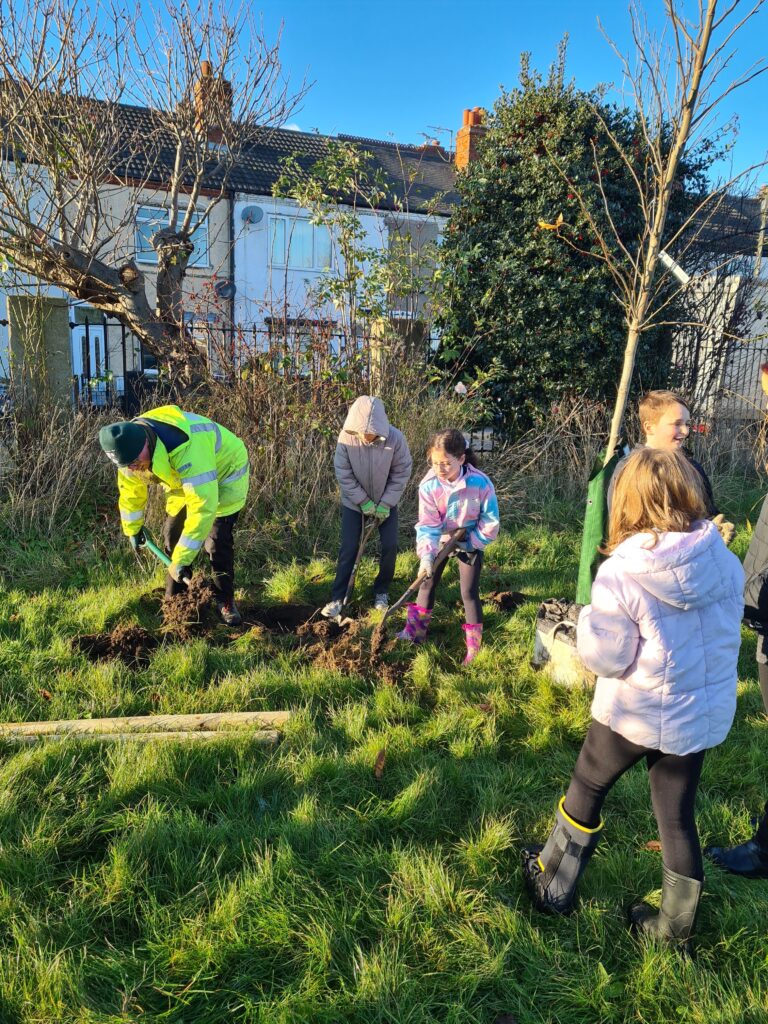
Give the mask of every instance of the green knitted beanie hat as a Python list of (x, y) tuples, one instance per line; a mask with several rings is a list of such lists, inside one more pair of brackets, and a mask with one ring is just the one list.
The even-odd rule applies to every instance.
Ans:
[(147, 436), (143, 426), (134, 422), (122, 421), (103, 427), (99, 432), (99, 442), (106, 455), (119, 467), (126, 467), (136, 460), (144, 447)]

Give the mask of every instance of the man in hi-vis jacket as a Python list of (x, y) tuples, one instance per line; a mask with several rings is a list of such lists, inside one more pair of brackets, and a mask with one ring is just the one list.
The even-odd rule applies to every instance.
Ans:
[(122, 528), (135, 550), (145, 542), (143, 530), (149, 483), (159, 483), (167, 494), (164, 530), (164, 547), (171, 560), (166, 587), (166, 595), (180, 594), (191, 574), (191, 564), (203, 546), (211, 560), (217, 607), (224, 622), (231, 626), (240, 625), (241, 617), (234, 603), (234, 557), (233, 528), (248, 495), (249, 467), (245, 444), (230, 431), (206, 417), (181, 410), (175, 404), (152, 409), (131, 421), (116, 422), (102, 428), (99, 433), (100, 446), (118, 469), (119, 506)]

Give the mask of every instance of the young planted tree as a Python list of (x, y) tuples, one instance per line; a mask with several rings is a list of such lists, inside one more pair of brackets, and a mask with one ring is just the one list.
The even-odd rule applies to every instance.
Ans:
[[(670, 254), (682, 260), (709, 227), (734, 180), (709, 188), (702, 182), (682, 216), (674, 216), (676, 198), (684, 193), (685, 160), (697, 145), (703, 152), (713, 148), (714, 115), (725, 97), (766, 70), (766, 61), (761, 61), (725, 85), (720, 80), (735, 56), (731, 48), (735, 36), (763, 6), (764, 0), (749, 3), (708, 1), (697, 6), (697, 21), (690, 23), (677, 0), (665, 0), (670, 45), (649, 33), (639, 4), (630, 7), (635, 50), (632, 57), (620, 55), (624, 81), (629, 84), (632, 101), (628, 117), (633, 130), (629, 137), (616, 129), (600, 104), (591, 101), (593, 113), (608, 144), (608, 153), (591, 138), (593, 179), (600, 201), (595, 205), (595, 188), (586, 188), (582, 177), (572, 171), (553, 145), (544, 142), (545, 151), (577, 206), (582, 226), (559, 213), (540, 222), (539, 229), (554, 237), (575, 255), (593, 260), (609, 277), (614, 307), (621, 312), (626, 328), (624, 352), (606, 450), (590, 477), (577, 596), (578, 603), (588, 603), (604, 530), (604, 490), (613, 467), (636, 364), (643, 339), (653, 330), (691, 325), (683, 302), (677, 315), (675, 305), (689, 280)], [(624, 208), (617, 204), (605, 182), (606, 156), (627, 174), (641, 216), (638, 229), (625, 223)]]
[[(626, 237), (642, 232), (643, 212), (634, 187), (633, 172), (615, 152), (612, 139), (621, 139), (628, 149), (637, 130), (630, 112), (607, 105), (600, 95), (584, 93), (565, 80), (565, 44), (546, 80), (530, 69), (528, 55), (523, 55), (519, 88), (501, 94), (487, 123), (487, 132), (478, 159), (457, 177), (462, 202), (453, 217), (442, 250), (443, 358), (457, 363), (464, 376), (483, 379), (498, 400), (495, 404), (508, 430), (526, 429), (569, 393), (608, 399), (621, 362), (621, 339), (625, 329), (623, 309), (612, 299), (613, 281), (608, 268), (593, 258), (590, 221), (601, 222), (602, 195), (610, 196), (612, 215)], [(665, 372), (669, 338), (662, 330), (646, 336), (642, 354), (644, 380), (650, 384)], [(558, 237), (562, 223), (571, 225), (575, 247), (564, 247)], [(685, 168), (686, 185), (698, 179), (701, 161), (689, 161)], [(683, 194), (675, 195), (673, 210), (682, 207)], [(588, 215), (582, 214), (574, 182)], [(557, 165), (547, 156), (555, 153)]]
[(682, 219), (671, 216), (676, 196), (682, 192), (685, 156), (696, 147), (711, 148), (715, 114), (724, 99), (767, 68), (763, 60), (726, 84), (720, 80), (734, 59), (733, 38), (765, 3), (709, 0), (698, 5), (696, 21), (688, 20), (677, 0), (665, 0), (666, 26), (671, 43), (650, 34), (638, 3), (630, 7), (634, 52), (631, 57), (620, 55), (623, 77), (631, 92), (633, 133), (629, 140), (616, 131), (597, 103), (591, 106), (610, 145), (613, 159), (626, 169), (641, 216), (639, 232), (629, 231), (601, 173), (605, 155), (593, 144), (592, 160), (601, 201), (596, 211), (593, 195), (571, 171), (554, 148), (546, 145), (547, 155), (576, 200), (593, 244), (587, 248), (564, 217), (539, 227), (556, 235), (577, 255), (591, 258), (611, 276), (614, 300), (624, 319), (626, 330), (621, 371), (605, 457), (592, 473), (583, 538), (577, 601), (587, 603), (598, 558), (597, 549), (603, 534), (604, 490), (620, 434), (638, 354), (643, 338), (657, 328), (679, 326), (687, 314), (675, 316), (674, 303), (688, 281), (668, 255), (673, 252), (681, 261), (707, 229), (734, 182), (701, 188)]
[[(200, 360), (194, 344), (183, 332), (182, 285), (195, 244), (195, 235), (227, 196), (234, 167), (260, 133), (285, 121), (300, 99), (305, 87), (291, 93), (280, 69), (279, 41), (268, 43), (244, 6), (231, 18), (226, 7), (215, 8), (192, 0), (159, 0), (159, 6), (142, 8), (133, 18), (107, 0), (86, 7), (72, 0), (2, 0), (0, 7), (0, 82), (2, 138), (0, 153), (0, 245), (8, 272), (19, 282), (32, 278), (64, 289), (67, 293), (122, 321), (170, 371), (194, 374)], [(157, 278), (153, 288), (136, 260), (137, 212), (146, 204), (162, 207), (168, 215), (149, 240), (156, 254)]]
[[(761, 60), (726, 85), (720, 80), (736, 55), (731, 48), (736, 34), (757, 14), (765, 1), (750, 2), (709, 0), (698, 5), (698, 21), (688, 21), (678, 0), (664, 0), (670, 44), (650, 34), (641, 8), (634, 1), (630, 9), (634, 54), (626, 57), (611, 43), (621, 62), (624, 81), (629, 84), (635, 132), (629, 141), (614, 130), (601, 109), (593, 103), (593, 111), (610, 143), (613, 156), (626, 170), (642, 215), (639, 234), (627, 231), (600, 172), (596, 176), (601, 201), (596, 215), (593, 199), (551, 146), (546, 151), (575, 197), (596, 245), (587, 251), (564, 222), (555, 229), (573, 252), (594, 257), (610, 275), (626, 327), (626, 344), (608, 444), (610, 453), (618, 441), (641, 339), (655, 328), (679, 326), (681, 319), (668, 316), (679, 291), (689, 283), (678, 274), (679, 287), (672, 287), (674, 263), (663, 254), (673, 254), (682, 261), (709, 227), (737, 178), (698, 191), (682, 219), (672, 217), (676, 195), (682, 191), (686, 155), (696, 148), (712, 149), (713, 115), (726, 97), (767, 69), (768, 64)], [(598, 173), (604, 158), (593, 144), (592, 163)]]

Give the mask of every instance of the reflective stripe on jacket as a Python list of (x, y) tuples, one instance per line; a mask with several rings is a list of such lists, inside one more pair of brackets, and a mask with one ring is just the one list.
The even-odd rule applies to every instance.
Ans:
[(149, 483), (158, 482), (166, 492), (166, 513), (176, 516), (185, 505), (187, 511), (183, 532), (171, 555), (172, 562), (179, 566), (190, 565), (202, 547), (215, 518), (229, 515), (243, 508), (247, 496), (249, 481), (249, 469), (245, 445), (235, 434), (204, 416), (185, 412), (172, 404), (151, 410), (134, 421), (152, 426), (147, 421), (157, 421), (182, 430), (189, 439), (169, 453), (161, 439), (157, 437), (150, 471), (146, 473), (118, 469), (119, 507), (123, 532), (128, 536), (135, 535), (143, 526)]

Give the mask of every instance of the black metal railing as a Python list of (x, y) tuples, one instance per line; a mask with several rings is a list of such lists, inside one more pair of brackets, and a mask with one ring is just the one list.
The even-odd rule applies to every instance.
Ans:
[[(377, 372), (384, 373), (405, 362), (428, 361), (435, 348), (435, 341), (426, 335), (418, 346), (409, 339), (391, 340), (385, 345), (363, 330), (351, 336), (337, 330), (327, 322), (300, 320), (287, 323), (276, 321), (262, 325), (224, 325), (202, 321), (190, 321), (185, 324), (189, 337), (206, 356), (209, 374), (218, 380), (245, 379), (249, 372), (270, 373), (282, 377), (315, 381), (340, 371), (361, 381), (370, 381)], [(146, 400), (163, 389), (163, 376), (154, 357), (142, 346), (122, 323), (104, 317), (69, 323), (73, 336), (73, 353), (78, 344), (81, 372), (72, 377), (72, 402), (80, 406), (121, 408), (127, 414), (134, 414)]]

